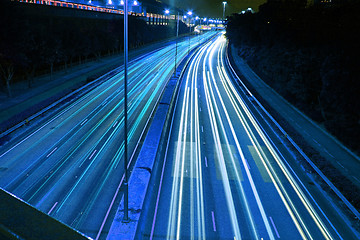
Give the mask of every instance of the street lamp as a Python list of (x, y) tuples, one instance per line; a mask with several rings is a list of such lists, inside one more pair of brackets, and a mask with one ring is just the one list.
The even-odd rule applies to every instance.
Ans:
[(225, 19), (225, 7), (227, 3), (225, 0), (223, 3), (223, 23)]
[[(179, 26), (179, 12), (177, 12), (177, 17), (176, 24), (177, 22), (176, 29), (176, 40), (175, 55), (174, 73), (174, 76), (176, 76), (177, 59), (177, 46), (178, 42)], [(166, 15), (170, 14), (170, 10), (169, 9), (165, 9), (165, 11), (164, 11)]]
[(190, 51), (190, 45), (191, 41), (190, 37), (191, 33), (191, 17), (193, 13), (192, 11), (188, 11), (187, 14), (189, 16), (188, 20), (189, 18), (189, 25), (190, 29), (189, 38), (188, 44), (189, 42), (188, 49), (188, 55)]
[(124, 170), (125, 174), (124, 179), (124, 216), (122, 221), (125, 223), (129, 223), (130, 221), (128, 214), (128, 198), (129, 200), (128, 191), (128, 171), (127, 167), (128, 163), (127, 159), (128, 157), (128, 146), (127, 113), (127, 108), (128, 110), (127, 101), (127, 83), (128, 58), (128, 0), (125, 0), (124, 3), (124, 134)]

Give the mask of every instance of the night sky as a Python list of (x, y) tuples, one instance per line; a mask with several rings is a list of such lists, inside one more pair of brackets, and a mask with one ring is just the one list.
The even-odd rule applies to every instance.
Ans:
[[(203, 17), (222, 17), (223, 11), (223, 6), (222, 4), (223, 0), (162, 0), (167, 4), (181, 8), (185, 10), (193, 10), (194, 14)], [(253, 8), (256, 12), (258, 10), (258, 6), (266, 2), (266, 0), (227, 0), (226, 15), (230, 15), (233, 13), (238, 13), (245, 10), (249, 7)]]

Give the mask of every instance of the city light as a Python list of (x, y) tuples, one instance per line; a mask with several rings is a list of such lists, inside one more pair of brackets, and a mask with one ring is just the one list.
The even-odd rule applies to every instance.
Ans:
[(192, 11), (188, 11), (187, 14), (187, 15), (191, 16), (193, 14)]
[(135, 0), (133, 3), (134, 6), (137, 6), (138, 4), (139, 3)]
[(165, 14), (169, 14), (170, 13), (169, 9), (165, 9), (165, 12), (164, 10)]

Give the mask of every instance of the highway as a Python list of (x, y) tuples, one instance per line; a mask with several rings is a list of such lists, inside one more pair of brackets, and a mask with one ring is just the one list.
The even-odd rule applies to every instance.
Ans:
[(308, 174), (304, 172), (298, 164), (290, 165), (292, 155), (282, 146), (273, 143), (278, 142), (251, 105), (251, 97), (243, 93), (235, 83), (236, 79), (229, 69), (226, 59), (226, 38), (221, 34), (219, 37), (201, 47), (192, 60), (183, 78), (175, 109), (166, 152), (155, 200), (153, 217), (146, 219), (144, 230), (141, 234), (144, 239), (295, 239), (357, 239), (351, 228), (331, 202), (315, 186)]
[[(77, 97), (69, 100), (29, 126), (26, 131), (13, 136), (12, 141), (0, 147), (0, 186), (44, 212), (95, 239), (99, 237), (110, 214), (113, 206), (118, 207), (113, 202), (122, 196), (117, 195), (123, 180), (123, 154), (124, 150), (123, 113), (123, 68), (119, 67), (113, 74), (109, 75), (107, 79), (97, 86), (85, 91)], [(174, 67), (175, 42), (166, 46), (141, 56), (129, 63), (128, 93), (129, 167), (132, 165), (155, 108)], [(214, 35), (214, 33), (206, 33), (189, 41), (185, 37), (178, 45), (178, 62), (186, 56), (189, 48), (193, 48), (201, 42)]]

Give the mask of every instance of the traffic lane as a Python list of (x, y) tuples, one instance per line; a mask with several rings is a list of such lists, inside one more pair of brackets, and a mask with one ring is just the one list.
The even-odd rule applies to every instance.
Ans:
[[(33, 143), (38, 141), (37, 137), (35, 136), (41, 137), (45, 135), (49, 131), (54, 129), (54, 125), (59, 127), (59, 124), (63, 122), (63, 119), (67, 119), (69, 118), (65, 115), (58, 119), (56, 117), (57, 122), (54, 122), (49, 128), (51, 129), (43, 128), (41, 128), (40, 131), (43, 129), (46, 131), (44, 132), (39, 132), (38, 130), (38, 134), (30, 136), (32, 137), (32, 138), (26, 141), (22, 142), (22, 145), (16, 145), (16, 148), (22, 153), (29, 149), (33, 144)], [(173, 49), (174, 48), (169, 46), (168, 48), (165, 48), (151, 54), (151, 55), (147, 56), (146, 60), (149, 61), (158, 60), (159, 57), (163, 56), (164, 53), (169, 52), (170, 52), (169, 49)], [(18, 154), (13, 151), (11, 151), (1, 155), (3, 161), (5, 161), (5, 155), (8, 155), (10, 159), (14, 160), (16, 156), (10, 155), (13, 153)], [(95, 89), (98, 89), (105, 88), (107, 88), (106, 83), (101, 85)], [(129, 68), (129, 72), (131, 76), (132, 70), (133, 65), (137, 66), (134, 64), (130, 64)], [(84, 99), (89, 97), (89, 95), (87, 95), (80, 100), (75, 104), (80, 104), (78, 103), (85, 100), (87, 99)], [(113, 77), (113, 79), (118, 77), (121, 72), (120, 72)], [(139, 65), (135, 70), (136, 71), (139, 69)], [(178, 55), (181, 59), (183, 56)], [(181, 48), (181, 44), (179, 44), (179, 48)], [(185, 46), (183, 43), (183, 48), (185, 48)], [(30, 142), (27, 145), (26, 142)]]
[[(300, 200), (299, 202), (298, 200), (298, 204), (294, 204), (296, 206), (292, 210), (288, 210), (291, 215), (296, 215), (299, 219), (296, 220), (293, 216), (292, 218), (294, 222), (298, 227), (299, 231), (302, 232), (302, 231), (306, 232), (306, 224), (302, 225), (305, 229), (305, 230), (301, 229), (298, 225), (297, 221), (302, 221), (301, 217), (306, 219), (308, 217), (306, 209), (302, 208), (305, 204), (301, 204)], [(286, 188), (282, 187), (282, 182), (287, 182), (286, 180), (288, 180), (289, 183), (293, 184), (294, 180), (292, 179), (285, 179), (284, 177), (284, 180), (281, 180), (276, 183), (273, 181), (274, 184), (277, 184), (277, 189), (279, 185), (280, 187), (284, 192), (277, 191), (279, 195), (281, 195), (283, 200), (283, 196), (285, 196), (286, 197), (288, 202), (284, 201), (284, 205), (288, 205), (293, 205), (293, 202), (301, 198), (303, 198), (302, 197), (294, 193), (292, 198), (287, 197), (288, 193), (287, 192), (292, 190), (294, 189), (289, 189), (285, 190), (285, 189)], [(253, 146), (258, 149), (257, 150), (260, 158), (266, 159), (269, 158), (265, 155), (267, 154), (262, 153), (262, 146), (266, 146), (262, 143), (258, 143), (259, 136), (253, 136), (252, 138)], [(298, 211), (304, 213), (303, 216), (297, 215)], [(317, 232), (315, 227), (314, 229), (314, 233), (310, 233), (316, 236)], [(255, 132), (249, 128), (248, 129), (252, 135)], [(244, 118), (244, 122), (250, 122), (252, 121), (246, 120)], [(309, 221), (304, 221), (310, 223), (311, 223), (311, 219), (310, 217)], [(242, 110), (246, 110), (246, 106), (244, 106)], [(253, 122), (253, 126), (256, 126), (256, 123)], [(314, 223), (318, 223), (316, 219)], [(274, 191), (274, 194), (276, 194), (276, 191)], [(304, 237), (304, 233), (300, 233), (303, 235)], [(251, 136), (248, 133), (249, 137)], [(289, 207), (287, 206), (286, 207), (289, 209)], [(239, 106), (242, 104), (238, 104)], [(275, 178), (277, 177), (275, 174)], [(260, 156), (263, 155), (262, 157)]]
[[(114, 94), (116, 98), (115, 90), (118, 89), (120, 90), (121, 85), (118, 85), (122, 83), (120, 82), (121, 83), (117, 84), (112, 83), (111, 89), (107, 87), (106, 91), (112, 91), (112, 95), (109, 96), (104, 96), (103, 101), (101, 102), (96, 102), (94, 103), (96, 107), (91, 113), (84, 117), (80, 115), (82, 115), (82, 112), (84, 116), (86, 112), (86, 109), (82, 109), (83, 111), (76, 110), (77, 115), (75, 117), (74, 113), (71, 113), (72, 117), (65, 120), (63, 119), (65, 116), (61, 117), (60, 121), (69, 123), (70, 125), (74, 123), (71, 122), (82, 123), (77, 125), (77, 126), (81, 125), (85, 128), (86, 126), (90, 126), (90, 124), (86, 124), (86, 121), (90, 121), (91, 115), (98, 114), (102, 111), (110, 104), (106, 103), (112, 100), (113, 100), (114, 96), (113, 96)], [(49, 150), (42, 154), (44, 159), (45, 158), (46, 158), (50, 155), (54, 153), (52, 152), (59, 149), (61, 144), (60, 144), (58, 139), (54, 139), (56, 134), (54, 127), (50, 127), (54, 130), (52, 130), (52, 135), (48, 134), (46, 136), (51, 135), (47, 138), (43, 137), (44, 138), (43, 142), (39, 142), (38, 144), (33, 144), (33, 148), (39, 152), (42, 153), (44, 146), (46, 150), (46, 147), (44, 143), (45, 142), (46, 143), (50, 143), (57, 140), (58, 144), (54, 144), (50, 147), (48, 148)], [(69, 137), (73, 137), (68, 133), (71, 133), (71, 131), (64, 135), (59, 129), (67, 131), (63, 124), (62, 126), (56, 126), (59, 130), (57, 134), (63, 141), (66, 141)], [(22, 158), (26, 154), (27, 159), (33, 159), (32, 155), (26, 152), (18, 158), (21, 160)], [(95, 92), (91, 95), (93, 95), (91, 99), (95, 99), (100, 95), (96, 92)], [(135, 91), (130, 84), (131, 93), (132, 92), (136, 92)], [(121, 92), (117, 94), (120, 99), (122, 94), (122, 93)], [(27, 149), (30, 153), (35, 154), (34, 151), (29, 151), (32, 149)], [(139, 75), (139, 76), (131, 76), (134, 77), (140, 77), (140, 72), (136, 74)], [(149, 69), (145, 69), (145, 70), (146, 76), (148, 73), (146, 70), (150, 70)], [(136, 88), (136, 91), (141, 92), (142, 89), (137, 90)], [(130, 96), (128, 97), (132, 98), (131, 94), (129, 94)], [(41, 144), (41, 148), (37, 146)], [(8, 174), (12, 171), (7, 171)], [(39, 134), (43, 134), (40, 131)], [(22, 170), (18, 168), (17, 168), (17, 170)], [(161, 65), (161, 63), (157, 65)], [(106, 113), (107, 109), (105, 109)], [(25, 166), (22, 167), (25, 168)], [(74, 126), (73, 129), (75, 128)], [(8, 179), (10, 178), (5, 178)], [(12, 190), (11, 188), (10, 191)]]
[[(212, 91), (211, 95), (213, 96), (217, 95), (216, 96), (220, 96), (222, 95), (226, 96), (223, 94), (217, 94), (219, 95), (214, 94)], [(264, 222), (267, 222), (265, 221), (269, 222), (267, 219), (266, 215), (264, 218)], [(248, 174), (249, 181), (250, 179), (251, 181), (252, 176), (251, 178), (251, 175)], [(223, 106), (223, 109), (227, 109), (227, 107)], [(226, 114), (218, 114), (223, 116)], [(255, 188), (254, 194), (256, 193), (256, 189)], [(214, 82), (214, 87), (216, 85)], [(247, 163), (243, 164), (246, 165), (247, 165)], [(241, 151), (240, 149), (237, 150)], [(273, 218), (269, 219), (272, 220), (272, 219)], [(261, 201), (260, 204), (261, 206)], [(217, 81), (213, 81), (215, 82)], [(269, 226), (269, 223), (268, 224)]]
[[(49, 151), (44, 153), (42, 157), (43, 161), (37, 161), (37, 164), (32, 168), (35, 168), (35, 171), (38, 170), (39, 162), (41, 163), (46, 161), (45, 165), (49, 165), (49, 157), (55, 153), (58, 153), (63, 149), (60, 148), (64, 146), (60, 145), (65, 141), (65, 145), (71, 144), (71, 137), (77, 138), (76, 134), (81, 134), (77, 136), (82, 136), (88, 132), (92, 133), (96, 129), (89, 129), (98, 122), (108, 125), (113, 121), (109, 118), (105, 119), (108, 121), (103, 122), (103, 116), (99, 113), (107, 112), (112, 109), (116, 109), (122, 104), (116, 101), (112, 101), (113, 104), (109, 104), (105, 101), (101, 104), (99, 104), (100, 110), (95, 112), (97, 118), (94, 119), (89, 116), (84, 120), (78, 121), (78, 127), (82, 127), (73, 134), (66, 134), (62, 137), (63, 141), (61, 142), (57, 142)], [(31, 174), (31, 171), (28, 170), (26, 174), (27, 176)], [(52, 157), (51, 159), (54, 159), (55, 163), (57, 158)], [(14, 193), (21, 197), (21, 195), (17, 192)], [(111, 99), (107, 98), (107, 101), (113, 100), (115, 99)], [(115, 116), (119, 116), (117, 115), (120, 114), (115, 112)], [(115, 102), (118, 105), (114, 107)], [(100, 131), (99, 128), (96, 128), (97, 131)], [(70, 148), (65, 148), (66, 150)], [(23, 178), (19, 180), (24, 180)], [(22, 181), (20, 181), (24, 185)], [(77, 139), (74, 140), (77, 141)], [(107, 128), (102, 128), (105, 129)]]
[[(122, 76), (120, 72), (114, 76), (108, 81), (98, 87), (88, 95), (85, 96), (76, 102), (76, 105), (80, 105), (76, 108), (70, 107), (69, 111), (66, 111), (67, 114), (62, 114), (61, 118), (57, 118), (53, 121), (51, 125), (41, 129), (36, 134), (31, 136), (31, 138), (26, 141), (22, 142), (22, 144), (15, 147), (19, 150), (17, 152), (13, 151), (7, 152), (6, 154), (2, 154), (2, 160), (5, 161), (6, 157), (13, 160), (17, 158), (13, 154), (23, 153), (30, 149), (33, 145), (39, 141), (39, 138), (43, 138), (48, 132), (54, 132), (56, 127), (59, 128), (61, 124), (76, 112), (77, 116), (78, 115), (82, 114), (76, 111), (83, 106), (80, 104), (89, 104), (88, 100), (90, 99), (92, 100), (98, 98), (100, 94), (101, 96), (103, 91), (107, 91), (111, 90), (109, 85), (112, 85), (114, 87), (119, 87), (114, 85), (113, 79), (115, 80), (120, 79), (119, 76)], [(149, 64), (133, 64), (129, 66), (129, 76), (134, 75), (134, 73), (141, 72), (140, 69), (146, 67), (150, 68)], [(163, 55), (164, 51), (167, 52), (167, 50), (163, 49), (158, 53), (154, 53), (146, 58), (149, 59), (154, 59), (159, 57)], [(97, 106), (100, 102), (95, 102), (90, 108)], [(66, 126), (61, 126), (64, 132), (66, 130)], [(146, 68), (144, 72), (149, 71)], [(102, 100), (108, 96), (105, 95)], [(120, 82), (116, 81), (117, 83), (121, 84)], [(163, 57), (169, 57), (164, 55)], [(49, 141), (45, 141), (46, 144)], [(83, 112), (86, 114), (86, 111)]]
[[(182, 165), (186, 165), (185, 169), (183, 170), (185, 175), (182, 178), (183, 181), (182, 186), (186, 186), (189, 187), (181, 190), (181, 191), (184, 196), (184, 199), (188, 199), (189, 194), (193, 196), (197, 194), (193, 192), (193, 190), (189, 191), (188, 189), (191, 189), (191, 182), (194, 181), (191, 176), (190, 179), (188, 179), (193, 163), (188, 160), (192, 158), (189, 155), (189, 150), (183, 150), (187, 152), (187, 153), (184, 160), (183, 158)], [(191, 226), (191, 222), (194, 223), (194, 218), (190, 223), (190, 224), (187, 224), (188, 221), (182, 221), (181, 224), (181, 236), (189, 236), (188, 234), (193, 235), (196, 230), (197, 229), (193, 229), (193, 230), (189, 232), (188, 230), (193, 228), (195, 227)], [(214, 224), (207, 224), (208, 226), (212, 226), (214, 227), (215, 222), (214, 211), (210, 211), (209, 213), (211, 217), (209, 221), (207, 221)], [(162, 236), (167, 235), (171, 237), (172, 237), (171, 233), (175, 231), (171, 231), (167, 230), (167, 232), (165, 233), (160, 233), (156, 231), (155, 236)], [(179, 206), (179, 207), (183, 205), (185, 210), (181, 212), (181, 215), (183, 215), (187, 212), (185, 208), (189, 205), (187, 204), (183, 204), (184, 200), (180, 199)], [(178, 176), (174, 177), (173, 176), (173, 181), (175, 181), (179, 178), (180, 174), (181, 173), (172, 173)], [(160, 202), (160, 207), (159, 214), (163, 216), (161, 212), (162, 206), (164, 206), (164, 203), (163, 204), (161, 199)], [(190, 142), (185, 143), (184, 149), (186, 146), (189, 148), (188, 144), (193, 145), (194, 145), (190, 139)], [(175, 126), (173, 129), (177, 129), (173, 132), (179, 132), (178, 127), (175, 127), (179, 123), (175, 122)], [(206, 232), (210, 234), (214, 231), (214, 228), (210, 229), (209, 228)], [(167, 225), (169, 230), (169, 225), (173, 224), (174, 220), (171, 221), (169, 220)], [(187, 220), (191, 219), (193, 214), (189, 213), (192, 215), (188, 216), (185, 216)], [(182, 85), (185, 86), (182, 90), (184, 91), (184, 88), (188, 90), (188, 85)], [(181, 117), (175, 115), (175, 119), (181, 119)], [(168, 208), (166, 204), (165, 211), (165, 215), (167, 212)], [(212, 233), (213, 237), (215, 237), (218, 235), (216, 233)], [(174, 204), (179, 200), (175, 198), (172, 202), (176, 202)], [(171, 149), (175, 148), (177, 144), (174, 145), (174, 146), (169, 149)], [(170, 168), (174, 171), (175, 171), (175, 167)], [(191, 120), (184, 120), (190, 122), (194, 122)], [(183, 216), (178, 216), (178, 219), (182, 219), (179, 217), (185, 217)], [(185, 95), (180, 92), (180, 96), (181, 96)], [(180, 224), (176, 227), (180, 229)], [(166, 176), (165, 174), (165, 179), (169, 179)], [(213, 199), (211, 198), (207, 198), (206, 202), (209, 199)], [(169, 187), (165, 187), (165, 189), (169, 189)], [(190, 187), (186, 184), (190, 184)], [(162, 216), (161, 219), (165, 219)], [(170, 197), (164, 197), (166, 198), (164, 199), (168, 198)], [(174, 187), (174, 184), (171, 185)], [(191, 106), (194, 104), (190, 104)], [(181, 145), (184, 143), (180, 143)], [(175, 194), (176, 192), (173, 191)], [(193, 95), (193, 90), (192, 93)], [(208, 204), (211, 205), (213, 204)], [(228, 219), (230, 218), (225, 218)], [(229, 225), (224, 225), (227, 226)]]
[[(130, 113), (134, 110), (135, 109), (147, 109), (143, 107), (145, 106), (137, 106), (132, 104), (135, 102), (137, 102), (137, 104), (141, 103), (145, 103), (140, 101), (135, 100), (130, 102), (130, 105), (134, 105), (129, 107), (130, 111), (130, 112), (129, 111), (130, 117), (135, 114)], [(115, 127), (116, 123), (116, 122), (120, 122), (121, 117), (117, 120), (110, 120), (110, 123), (115, 122), (113, 127)], [(101, 125), (104, 129), (105, 130), (109, 128), (108, 124), (102, 123)], [(146, 113), (142, 113), (141, 116), (146, 115)], [(152, 91), (145, 91), (142, 93), (150, 92)], [(118, 102), (119, 106), (121, 106), (121, 102)], [(131, 123), (131, 119), (129, 119), (130, 125), (132, 125)], [(155, 91), (151, 93), (153, 94), (157, 92), (158, 91)], [(94, 144), (90, 144), (91, 147)], [(85, 154), (80, 154), (80, 156), (83, 155)], [(116, 116), (117, 116), (117, 114), (113, 115)], [(98, 139), (98, 138), (99, 137), (95, 138)], [(85, 149), (87, 149), (86, 146)], [(93, 150), (94, 151), (97, 149)], [(87, 155), (89, 155), (88, 153)]]
[[(136, 138), (133, 138), (132, 135), (140, 135), (142, 131), (141, 128), (139, 128), (137, 123), (134, 123), (130, 117), (129, 122), (132, 122), (131, 127), (132, 125), (130, 132), (129, 130), (130, 136), (130, 151), (132, 151), (131, 146), (131, 144), (136, 142)], [(138, 121), (144, 113), (139, 113), (141, 114), (132, 114), (132, 116), (137, 116), (136, 121)], [(122, 166), (120, 162), (119, 162), (115, 164), (112, 164), (116, 167), (115, 168), (120, 164), (120, 168)], [(95, 176), (94, 179), (99, 182), (102, 179)], [(138, 133), (132, 134), (132, 133), (134, 129), (140, 133)], [(115, 140), (114, 142), (122, 142), (122, 138), (120, 137), (119, 141)], [(75, 197), (77, 196), (79, 191), (78, 190), (76, 195), (73, 196)], [(111, 149), (115, 147), (109, 146), (110, 147), (107, 147)], [(117, 156), (118, 159), (122, 157), (123, 156)], [(137, 107), (137, 108), (134, 109), (142, 109)], [(122, 154), (122, 151), (120, 151), (120, 154)], [(105, 174), (106, 177), (107, 179), (107, 174)], [(93, 184), (89, 184), (92, 186), (93, 186)], [(151, 99), (152, 99), (152, 97), (148, 98)], [(66, 212), (68, 211), (64, 211), (62, 212)], [(110, 164), (106, 165), (109, 166)], [(103, 196), (102, 193), (101, 196)], [(152, 94), (155, 95), (154, 93)], [(116, 134), (119, 135), (121, 134)], [(107, 152), (109, 151), (104, 151)], [(153, 91), (155, 92), (157, 91)], [(144, 125), (143, 123), (142, 125)], [(106, 170), (105, 172), (107, 172)], [(111, 198), (111, 195), (110, 196)], [(83, 213), (82, 214), (83, 216)]]
[[(165, 181), (162, 189), (170, 190), (165, 192), (164, 194), (162, 190), (160, 201), (158, 214), (162, 217), (157, 219), (154, 238), (166, 238), (167, 235), (172, 237), (172, 232), (177, 231), (176, 229), (170, 230), (172, 223), (170, 222), (176, 222), (177, 215), (171, 216), (168, 212), (170, 208), (170, 202), (166, 200), (171, 199), (172, 193), (171, 189), (178, 186), (178, 184), (172, 184), (172, 181), (177, 181), (181, 177), (175, 169), (175, 165), (171, 162), (177, 159), (176, 164), (179, 167), (179, 162), (176, 156), (171, 156), (177, 151), (170, 150), (170, 153), (165, 157), (168, 159), (166, 168), (164, 176)], [(183, 123), (174, 122), (175, 126), (171, 129), (173, 129), (170, 138), (177, 138), (178, 127), (184, 128)], [(187, 91), (188, 87), (187, 84), (184, 84), (185, 80), (183, 80), (183, 83), (180, 87), (180, 91), (179, 96), (178, 102), (183, 102), (184, 96), (183, 91)], [(175, 111), (175, 119), (180, 119), (182, 114), (181, 111), (182, 110), (178, 111), (180, 104), (177, 103)], [(171, 204), (177, 204), (178, 200), (175, 196)], [(184, 185), (184, 181), (188, 183), (192, 180), (182, 178)], [(186, 204), (179, 203), (180, 205), (186, 208)], [(171, 149), (177, 147), (174, 146), (169, 148)], [(184, 227), (181, 231), (182, 233), (185, 227), (186, 228), (184, 224)], [(191, 231), (191, 228), (189, 228), (190, 232), (194, 231), (194, 229)], [(193, 193), (187, 192), (191, 195)], [(188, 97), (186, 101), (189, 101)], [(181, 145), (183, 143), (178, 143)], [(179, 213), (181, 214), (185, 212)], [(187, 75), (188, 73), (184, 74)], [(168, 196), (166, 195), (171, 194)], [(189, 104), (186, 105), (189, 106)], [(183, 192), (182, 193), (187, 194)], [(163, 227), (166, 226), (166, 228)]]
[[(284, 192), (283, 194), (286, 195), (286, 192), (290, 192), (292, 196), (287, 198), (290, 205), (292, 205), (294, 200), (301, 199), (301, 202), (298, 201), (298, 204), (295, 204), (297, 209), (300, 213), (298, 217), (299, 219), (303, 218), (308, 219), (307, 224), (311, 226), (309, 231), (315, 236), (322, 237), (322, 235), (329, 236), (337, 236), (332, 230), (331, 226), (327, 225), (327, 220), (323, 218), (322, 214), (320, 209), (316, 209), (317, 207), (317, 203), (312, 201), (311, 197), (307, 196), (307, 189), (302, 189), (302, 182), (299, 181), (296, 176), (292, 176), (292, 173), (287, 172), (288, 170), (283, 171), (283, 167), (281, 171), (284, 177), (280, 181), (278, 180), (280, 186)], [(274, 159), (277, 159), (275, 166), (278, 165), (281, 167), (281, 161), (277, 160), (280, 158), (274, 156)], [(258, 148), (262, 150), (262, 146), (265, 142), (258, 144)], [(331, 231), (328, 233), (319, 233), (320, 229), (323, 231)], [(288, 185), (285, 184), (283, 188), (281, 185), (281, 182), (285, 183), (288, 182)], [(276, 179), (279, 174), (272, 172)], [(265, 156), (269, 154), (264, 154), (264, 160), (268, 158)], [(306, 223), (303, 231), (306, 232)], [(318, 226), (323, 224), (324, 224), (324, 222), (326, 226)], [(292, 211), (297, 215), (296, 210)], [(268, 164), (270, 169), (272, 164)], [(285, 188), (289, 185), (288, 189)], [(271, 147), (268, 149), (271, 150)]]
[[(236, 169), (236, 160), (231, 152), (231, 147), (234, 146), (229, 144), (228, 134), (231, 135), (231, 131), (226, 129), (224, 124), (225, 122), (220, 115), (224, 114), (219, 112), (219, 106), (214, 97), (218, 95), (213, 90), (210, 79), (210, 75), (207, 71), (208, 75), (204, 73), (204, 94), (203, 92), (206, 104), (204, 108), (207, 113), (205, 119), (208, 118), (211, 126), (212, 132), (208, 137), (216, 140), (217, 141), (212, 143), (214, 147), (209, 147), (212, 151), (216, 148), (216, 151), (207, 153), (209, 157), (210, 162), (214, 162), (215, 174), (214, 182), (221, 180), (224, 187), (222, 191), (224, 194), (228, 207), (227, 211), (232, 213), (232, 232), (234, 238), (245, 237), (249, 238), (258, 237), (257, 229), (253, 226), (256, 224), (260, 229), (264, 228), (261, 220), (254, 219), (254, 216), (261, 216), (257, 208), (253, 207), (250, 213), (251, 205), (248, 203), (256, 202), (255, 199), (247, 200), (253, 194), (245, 194), (244, 188), (241, 182), (241, 177), (242, 175), (240, 169)], [(216, 51), (207, 57), (212, 61), (214, 54), (216, 58)], [(204, 66), (203, 72), (211, 66)], [(247, 222), (247, 224), (238, 224), (239, 221), (243, 222)], [(262, 238), (268, 234), (260, 234)], [(216, 50), (218, 45), (214, 46), (215, 51)], [(221, 216), (223, 211), (219, 210)], [(205, 134), (206, 136), (209, 131), (207, 130)], [(241, 209), (237, 206), (242, 205)], [(213, 73), (211, 77), (215, 77)]]
[[(192, 217), (192, 215), (191, 206), (189, 211), (188, 207), (196, 203), (188, 204), (194, 196), (199, 193), (194, 192), (193, 188), (191, 183), (195, 181), (193, 175), (191, 175), (191, 170), (193, 163), (188, 159), (192, 159), (191, 154), (192, 150), (189, 154), (189, 148), (192, 149), (191, 146), (194, 145), (192, 141), (185, 143), (184, 148), (184, 152), (186, 152), (184, 160), (182, 159), (181, 165), (185, 165), (181, 173), (174, 170), (180, 167), (175, 167), (173, 162), (172, 172), (175, 177), (173, 175), (172, 179), (176, 182), (180, 175), (183, 174), (180, 189), (182, 196), (179, 200), (175, 197), (175, 198), (172, 202), (180, 201), (177, 206), (184, 209), (180, 212), (181, 216), (176, 217), (179, 219), (185, 218), (187, 221), (181, 221), (181, 225), (177, 224), (176, 230), (169, 231), (169, 225), (174, 225), (174, 220), (170, 221), (172, 217), (168, 217), (169, 219), (167, 224), (168, 228), (166, 232), (163, 228), (157, 229), (159, 228), (155, 227), (155, 238), (167, 236), (170, 237), (174, 237), (172, 234), (176, 231), (181, 231), (181, 236), (183, 237), (190, 236), (194, 236), (194, 232), (196, 234), (197, 227), (192, 225), (196, 220), (200, 221), (196, 217)], [(207, 238), (211, 237), (215, 238), (224, 237), (229, 237), (233, 238), (234, 234), (230, 233), (233, 231), (228, 231), (228, 229), (222, 232), (216, 232), (216, 223), (214, 211), (210, 211), (205, 210), (207, 216), (210, 216), (210, 219), (204, 221), (211, 224), (205, 224), (210, 228), (206, 230), (207, 235), (206, 236)], [(168, 212), (168, 206), (169, 202), (161, 202), (164, 200), (160, 200), (159, 209), (158, 215), (164, 216), (162, 212), (163, 210), (165, 215), (171, 216), (172, 214)], [(166, 193), (172, 196), (161, 197), (161, 199), (168, 199), (173, 197), (173, 193)], [(223, 229), (224, 227), (231, 226), (231, 224), (225, 224), (220, 225), (220, 229)], [(213, 196), (207, 197), (205, 201), (208, 203), (209, 199), (213, 199)], [(176, 126), (179, 123), (175, 123), (175, 132), (179, 132)], [(179, 143), (175, 144), (169, 149), (174, 149)], [(171, 187), (166, 187), (166, 184), (164, 184), (164, 189), (168, 189)], [(229, 222), (230, 216), (224, 218)], [(180, 119), (182, 117), (175, 115), (175, 118)], [(220, 210), (219, 212), (223, 212), (227, 213), (230, 211), (224, 211)], [(191, 120), (184, 120), (188, 122), (194, 122)], [(208, 167), (206, 160), (204, 166)], [(214, 204), (209, 203), (208, 206), (213, 206)], [(209, 186), (209, 184), (203, 184), (207, 187)], [(176, 210), (172, 212), (179, 214)], [(165, 174), (165, 179), (167, 179), (167, 174)], [(174, 183), (170, 185), (174, 188)], [(176, 191), (172, 191), (176, 196)], [(221, 197), (219, 201), (224, 201)], [(208, 179), (208, 177), (204, 177), (204, 179)], [(220, 185), (222, 188), (222, 184), (220, 181)], [(214, 207), (209, 207), (211, 208), (214, 210)], [(223, 204), (219, 205), (223, 207)], [(165, 219), (162, 216), (161, 219)], [(193, 219), (190, 222), (189, 219)], [(182, 129), (179, 133), (181, 134)], [(183, 145), (182, 141), (180, 144)], [(163, 226), (162, 222), (160, 225)], [(171, 209), (175, 207), (170, 207)], [(225, 222), (224, 220), (220, 222)], [(176, 165), (180, 165), (179, 163)], [(181, 230), (177, 229), (181, 228)], [(224, 214), (221, 215), (224, 216)]]
[[(147, 91), (150, 92), (152, 91)], [(158, 91), (153, 91), (156, 92)], [(139, 108), (134, 108), (137, 109)], [(139, 114), (142, 115), (144, 114)], [(65, 212), (67, 212), (66, 210)], [(130, 108), (131, 108), (131, 107), (130, 106)], [(70, 202), (71, 202), (71, 201), (70, 200)]]
[[(12, 178), (8, 177), (8, 175), (16, 175), (28, 168), (32, 161), (28, 161), (22, 162), (25, 159), (36, 159), (40, 156), (45, 157), (53, 153), (52, 151), (59, 148), (59, 146), (54, 146), (54, 142), (58, 142), (61, 140), (65, 140), (70, 137), (66, 134), (80, 124), (83, 128), (89, 126), (89, 124), (84, 124), (94, 112), (99, 113), (107, 102), (112, 95), (117, 95), (113, 92), (122, 85), (111, 83), (110, 87), (105, 84), (99, 90), (101, 91), (93, 91), (84, 99), (92, 99), (86, 102), (83, 100), (73, 105), (69, 111), (68, 111), (60, 117), (49, 126), (39, 131), (24, 143), (20, 146), (18, 146), (19, 150), (10, 152), (5, 156), (1, 157), (4, 162), (8, 159), (13, 162), (6, 173), (2, 176), (1, 180), (7, 181)], [(18, 164), (20, 160), (23, 164)], [(39, 135), (40, 139), (35, 138)], [(93, 110), (90, 114), (87, 112)], [(19, 155), (16, 157), (13, 155), (15, 154)], [(85, 106), (81, 104), (85, 102)], [(27, 141), (30, 145), (26, 144)]]

